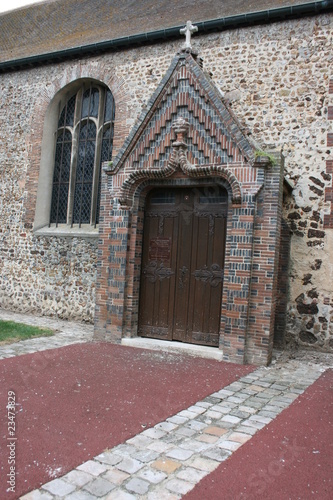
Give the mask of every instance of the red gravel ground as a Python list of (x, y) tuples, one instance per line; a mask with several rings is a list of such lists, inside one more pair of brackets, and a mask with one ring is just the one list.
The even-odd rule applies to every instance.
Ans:
[(201, 481), (190, 493), (185, 496), (186, 500), (295, 500), (302, 499), (329, 500), (333, 498), (333, 480), (332, 476), (333, 454), (333, 370), (328, 370), (291, 405), (272, 422), (234, 453), (227, 461), (223, 463), (212, 473)]
[[(0, 455), (0, 498), (11, 500), (67, 472), (105, 450), (111, 448), (136, 434), (176, 413), (252, 371), (254, 367), (236, 365), (184, 355), (170, 354), (102, 343), (74, 345), (53, 350), (11, 358), (0, 361), (1, 412)], [(15, 446), (16, 486), (15, 493), (6, 493), (9, 468), (10, 449), (8, 445), (7, 411), (8, 391), (14, 391), (16, 399), (16, 437)]]

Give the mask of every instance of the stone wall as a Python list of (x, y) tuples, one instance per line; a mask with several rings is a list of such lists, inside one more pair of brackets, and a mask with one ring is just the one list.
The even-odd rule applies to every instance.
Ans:
[[(333, 97), (329, 94), (330, 64), (332, 60), (332, 15), (322, 15), (316, 17), (226, 31), (217, 34), (194, 35), (193, 46), (203, 58), (204, 67), (258, 149), (281, 149), (285, 157), (285, 174), (296, 187), (286, 199), (283, 216), (291, 228), (290, 284), (287, 311), (287, 340), (311, 347), (326, 348), (333, 347), (333, 293), (332, 289), (333, 267), (332, 259), (333, 243), (331, 195), (332, 189), (332, 125), (328, 119), (328, 106), (333, 105)], [(182, 42), (177, 41), (102, 55), (95, 58), (52, 65), (2, 75), (0, 82), (0, 119), (5, 124), (0, 131), (0, 164), (1, 168), (0, 233), (1, 260), (0, 304), (9, 308), (89, 320), (93, 319), (97, 240), (37, 236), (32, 233), (34, 198), (38, 179), (38, 159), (42, 130), (35, 126), (43, 106), (59, 88), (83, 75), (96, 78), (110, 86), (122, 115), (115, 129), (115, 142), (117, 151), (168, 68)], [(36, 167), (35, 176), (30, 173)]]

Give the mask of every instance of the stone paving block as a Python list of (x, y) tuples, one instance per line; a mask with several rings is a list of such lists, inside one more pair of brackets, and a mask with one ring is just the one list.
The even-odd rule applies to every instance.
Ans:
[(164, 487), (173, 492), (183, 495), (190, 491), (194, 486), (194, 484), (187, 481), (185, 481), (181, 479), (173, 478), (165, 483)]
[(209, 411), (216, 411), (222, 414), (227, 414), (233, 410), (234, 409), (229, 406), (227, 406), (220, 404), (222, 405), (217, 404), (219, 405), (212, 405)]
[(284, 397), (288, 398), (292, 401), (296, 400), (299, 396), (300, 395), (292, 392), (286, 392), (288, 393), (284, 393)]
[(166, 435), (167, 434), (166, 432), (161, 430), (162, 429), (150, 428), (148, 429), (147, 429), (141, 433), (143, 435), (149, 437), (153, 439), (159, 439)]
[(182, 417), (178, 415), (177, 415), (167, 418), (167, 422), (171, 422), (172, 423), (181, 425), (182, 424), (188, 421), (188, 418)]
[(219, 438), (220, 437), (207, 434), (203, 434), (197, 437), (197, 441), (203, 442), (204, 443), (213, 444), (218, 441)]
[(282, 391), (286, 389), (286, 387), (290, 384), (288, 383), (284, 384), (281, 382), (279, 383), (274, 384), (270, 387), (273, 389), (281, 390)]
[(263, 392), (264, 393), (259, 393), (255, 396), (255, 400), (263, 404), (266, 402), (270, 401), (271, 397), (272, 396), (268, 396)]
[(179, 494), (173, 493), (170, 491), (164, 490), (160, 490), (162, 491), (156, 491), (150, 492), (148, 493), (147, 500), (179, 500), (183, 497)]
[(238, 442), (226, 440), (224, 441), (220, 441), (218, 444), (218, 446), (224, 450), (228, 450), (232, 452), (237, 450), (237, 449), (243, 444)]
[(172, 447), (173, 447), (182, 441), (183, 437), (175, 432), (174, 433), (170, 433), (165, 436), (161, 441), (168, 444), (172, 445)]
[(71, 493), (76, 489), (73, 485), (66, 482), (63, 479), (59, 478), (54, 480), (43, 485), (43, 489), (47, 491), (52, 494), (62, 498)]
[(248, 397), (248, 395), (241, 396), (235, 395), (237, 396), (232, 396), (226, 399), (225, 401), (227, 402), (236, 403), (237, 405), (244, 402)]
[(122, 457), (133, 454), (134, 453), (139, 450), (132, 444), (126, 443), (122, 443), (114, 448), (113, 451)]
[(204, 408), (209, 408), (212, 404), (213, 403), (209, 403), (205, 401), (200, 401), (195, 404), (198, 406), (202, 406)]
[(30, 492), (25, 495), (20, 497), (21, 499), (22, 500), (52, 500), (53, 497), (49, 493), (37, 490), (33, 490), (35, 491)]
[(254, 391), (253, 389), (250, 389), (250, 387), (245, 387), (247, 388), (243, 389), (243, 393), (248, 395), (249, 396), (255, 396), (253, 395), (258, 394), (258, 391)]
[(207, 417), (211, 419), (212, 419), (216, 420), (221, 418), (223, 414), (223, 413), (218, 411), (208, 410), (205, 415)]
[(289, 403), (285, 401), (281, 401), (274, 398), (270, 400), (269, 403), (280, 408), (281, 410), (290, 405), (289, 404)]
[(221, 401), (217, 406), (221, 407), (225, 407), (229, 409), (234, 409), (234, 408), (238, 407), (238, 405), (229, 401), (230, 402), (225, 401)]
[(122, 471), (131, 474), (135, 473), (143, 467), (144, 465), (143, 463), (137, 460), (130, 457), (125, 457), (118, 465), (117, 463), (117, 468)]
[(221, 436), (228, 432), (228, 429), (226, 429), (221, 427), (213, 426), (209, 426), (203, 430), (203, 433), (210, 434), (214, 436)]
[(258, 380), (256, 383), (256, 385), (261, 386), (265, 388), (267, 388), (271, 386), (271, 383), (264, 380)]
[(228, 436), (228, 440), (230, 441), (234, 441), (243, 444), (252, 438), (251, 437), (251, 436), (247, 434), (239, 432), (233, 432)]
[(132, 454), (132, 458), (133, 458), (140, 461), (146, 463), (155, 460), (159, 455), (159, 453), (155, 451), (151, 450), (138, 450), (137, 452)]
[(194, 468), (204, 471), (208, 472), (212, 472), (214, 470), (218, 467), (219, 463), (216, 459), (212, 459), (207, 457), (199, 456), (195, 456), (195, 457), (191, 459), (188, 461), (188, 465)]
[[(203, 401), (212, 404), (217, 404), (221, 402), (222, 401), (222, 397), (210, 395), (210, 396), (205, 397)], [(214, 394), (216, 394), (215, 392)]]
[(242, 381), (242, 379), (238, 379), (240, 380), (237, 380), (228, 385), (226, 389), (229, 390), (234, 391), (238, 391), (242, 389), (245, 385)]
[(149, 445), (148, 444), (148, 449), (161, 453), (163, 453), (169, 450), (175, 446), (173, 444), (161, 441), (155, 440), (155, 442), (154, 442)]
[(250, 389), (256, 392), (260, 392), (265, 390), (264, 387), (262, 387), (256, 384), (252, 384), (254, 385), (249, 386), (249, 390)]
[(221, 422), (227, 422), (233, 424), (237, 424), (242, 420), (238, 417), (237, 417), (229, 415), (226, 415), (222, 417)]
[(124, 472), (115, 468), (112, 468), (107, 471), (102, 477), (107, 480), (111, 483), (117, 485), (121, 485), (124, 481), (130, 477), (130, 474)]
[(128, 443), (133, 445), (138, 448), (145, 448), (149, 446), (149, 444), (155, 441), (153, 439), (146, 436), (144, 436), (141, 434), (138, 435), (133, 437), (126, 441)]
[(246, 404), (247, 406), (255, 408), (257, 410), (261, 409), (262, 407), (265, 403), (264, 403), (258, 399), (252, 398), (254, 399), (248, 400), (250, 399), (246, 400)]
[(258, 415), (272, 419), (275, 419), (278, 413), (280, 413), (280, 411), (278, 412), (273, 412), (262, 410), (261, 409), (259, 413), (258, 411)]
[(157, 460), (151, 464), (151, 467), (166, 473), (169, 474), (173, 473), (174, 471), (180, 467), (181, 467), (181, 463), (175, 461), (170, 459), (164, 458), (165, 459), (161, 458), (162, 459)]
[(277, 396), (281, 394), (281, 391), (277, 391), (279, 390), (268, 388), (270, 389), (264, 389), (266, 390), (261, 393), (262, 394), (263, 394), (267, 396), (272, 397)]
[(268, 405), (263, 406), (261, 410), (262, 411), (269, 411), (273, 413), (275, 413), (275, 415), (279, 414), (284, 409), (279, 406), (275, 406), (271, 404), (266, 404)]
[(177, 460), (182, 460), (180, 461), (186, 460), (192, 456), (193, 455), (193, 451), (180, 448), (174, 448), (166, 453), (166, 456)]
[(176, 472), (176, 476), (180, 479), (186, 480), (190, 482), (195, 484), (199, 482), (202, 478), (206, 476), (208, 473), (207, 471), (203, 471), (192, 467), (188, 467), (178, 472)]
[(237, 431), (243, 433), (248, 434), (252, 436), (259, 430), (258, 428), (249, 426), (238, 426), (237, 429)]
[(231, 452), (227, 450), (219, 448), (220, 447), (213, 447), (201, 453), (205, 457), (221, 462), (225, 460), (230, 456)]
[(93, 476), (85, 472), (77, 470), (76, 471), (75, 469), (61, 478), (72, 484), (78, 487), (81, 487), (93, 479)]
[(222, 428), (222, 426), (230, 431), (234, 429), (237, 424), (232, 423), (225, 421), (222, 422), (221, 418), (220, 420), (211, 421), (210, 424), (215, 425), (220, 425)]
[(184, 426), (187, 428), (189, 428), (193, 430), (200, 431), (207, 427), (206, 426), (203, 422), (202, 422), (195, 420), (191, 420)]
[(272, 419), (267, 417), (261, 416), (257, 414), (258, 415), (254, 415), (249, 418), (248, 421), (258, 422), (266, 424), (266, 425), (272, 421)]
[(110, 452), (108, 451), (103, 453), (102, 453), (96, 457), (95, 456), (95, 461), (96, 460), (103, 463), (104, 464), (111, 465), (115, 465), (120, 462), (123, 458), (121, 455), (114, 452)]
[(244, 412), (237, 410), (232, 410), (229, 414), (232, 416), (234, 416), (239, 418), (242, 419), (240, 420), (249, 418), (250, 414), (246, 412)]
[(157, 484), (164, 480), (167, 476), (168, 475), (163, 472), (158, 470), (155, 470), (149, 467), (149, 468), (142, 469), (136, 474), (140, 477), (153, 484)]
[(97, 497), (101, 497), (104, 496), (114, 489), (116, 488), (116, 486), (107, 480), (100, 477), (98, 477), (91, 482), (87, 484), (84, 486), (84, 490), (88, 491), (91, 495), (93, 495)]
[(183, 417), (184, 417), (188, 419), (192, 419), (196, 417), (197, 415), (197, 413), (191, 411), (185, 410), (183, 410), (176, 415)]
[(154, 428), (159, 429), (166, 432), (169, 432), (179, 427), (178, 426), (178, 425), (174, 423), (170, 422), (162, 422), (154, 426)]
[(175, 432), (175, 434), (181, 436), (185, 436), (189, 437), (194, 435), (198, 431), (185, 427), (179, 427)]
[(256, 382), (257, 378), (255, 375), (254, 377), (248, 376), (244, 376), (246, 377), (242, 377), (241, 380), (244, 385), (244, 386), (251, 385)]
[(96, 461), (92, 460), (90, 460), (77, 467), (77, 470), (80, 470), (88, 473), (94, 476), (97, 476), (101, 474), (107, 470), (107, 467)]
[(204, 450), (211, 446), (211, 443), (208, 443), (201, 440), (195, 439), (190, 438), (180, 443), (179, 446), (181, 448), (194, 451), (195, 452), (199, 453)]
[(142, 495), (148, 492), (148, 491), (150, 484), (142, 479), (134, 477), (125, 486), (128, 491), (133, 492), (137, 494)]
[(137, 500), (137, 497), (133, 495), (128, 492), (118, 489), (116, 490), (114, 490), (109, 494), (105, 497), (105, 500)]
[(226, 396), (224, 396), (216, 392), (212, 394), (204, 399), (204, 401), (208, 402), (212, 402), (213, 404), (217, 404), (217, 403), (222, 401)]
[(186, 410), (192, 412), (193, 412), (197, 414), (201, 414), (205, 412), (206, 410), (206, 409), (202, 407), (197, 405), (194, 405), (190, 407)]
[(256, 413), (258, 410), (252, 407), (241, 405), (240, 404), (239, 409), (240, 411), (252, 414)]
[(225, 389), (221, 389), (221, 390), (214, 393), (210, 396), (214, 396), (217, 395), (217, 397), (225, 398), (226, 397), (231, 396), (235, 393), (234, 392), (233, 390)]
[(259, 430), (266, 426), (265, 425), (265, 424), (260, 422), (252, 421), (248, 419), (248, 420), (243, 421), (242, 424), (243, 427), (253, 427)]
[(92, 494), (81, 489), (81, 490), (75, 492), (70, 494), (71, 495), (66, 496), (66, 500), (92, 500), (98, 498), (98, 497), (92, 495)]
[[(196, 420), (197, 421), (198, 421), (205, 424), (207, 426), (212, 424), (213, 420), (212, 418), (207, 417), (206, 413), (202, 415), (199, 415)], [(218, 420), (217, 418), (216, 420)]]
[(294, 393), (298, 395), (302, 394), (304, 391), (304, 389), (300, 389), (295, 387), (292, 387), (289, 389), (291, 393)]

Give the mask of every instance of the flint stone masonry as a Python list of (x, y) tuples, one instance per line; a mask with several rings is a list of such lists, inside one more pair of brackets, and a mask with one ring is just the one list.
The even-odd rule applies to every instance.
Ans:
[[(284, 157), (284, 172), (295, 189), (285, 195), (282, 216), (291, 229), (288, 300), (285, 318), (286, 336), (283, 341), (326, 350), (333, 349), (333, 263), (327, 256), (333, 254), (332, 139), (332, 81), (330, 77), (332, 30), (332, 15), (327, 15), (225, 31), (217, 34), (195, 34), (191, 43), (203, 59), (204, 68), (237, 117), (244, 131), (254, 138), (260, 150), (282, 150)], [(1, 128), (0, 239), (0, 305), (8, 309), (94, 322), (97, 268), (108, 279), (107, 263), (99, 261), (98, 247), (108, 246), (101, 231), (81, 237), (65, 236), (59, 230), (57, 235), (47, 235), (33, 231), (45, 115), (54, 96), (67, 85), (80, 78), (94, 78), (109, 86), (115, 98), (116, 108), (114, 156), (118, 153), (135, 122), (168, 69), (174, 55), (180, 49), (180, 41), (174, 41), (67, 62), (3, 74), (0, 81), (0, 119), (6, 126)], [(304, 284), (304, 277), (311, 272), (312, 278)], [(256, 287), (251, 292), (255, 302)], [(98, 293), (107, 294), (103, 288)], [(104, 188), (110, 193), (111, 186)]]

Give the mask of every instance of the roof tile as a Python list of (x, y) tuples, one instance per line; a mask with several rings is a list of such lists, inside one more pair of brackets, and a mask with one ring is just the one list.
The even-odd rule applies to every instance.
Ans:
[(47, 1), (0, 14), (0, 62), (2, 62), (64, 50), (128, 36), (184, 25), (189, 18), (194, 23), (252, 12), (265, 10), (312, 2), (305, 0), (205, 0), (203, 9), (203, 3), (196, 0), (97, 0), (47, 0)]

